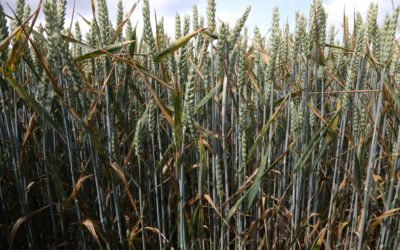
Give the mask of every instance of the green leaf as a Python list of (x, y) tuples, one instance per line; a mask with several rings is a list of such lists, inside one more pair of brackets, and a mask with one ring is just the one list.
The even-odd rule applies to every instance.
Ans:
[(266, 152), (262, 159), (255, 178), (254, 182), (247, 192), (247, 194), (244, 200), (245, 204), (246, 204), (245, 209), (244, 211), (247, 212), (250, 208), (251, 207), (253, 202), (256, 195), (259, 190), (261, 183), (261, 179), (264, 174), (265, 169), (267, 161), (268, 150), (266, 150)]
[[(177, 89), (174, 93), (174, 100), (173, 98), (174, 104), (174, 123), (173, 127), (174, 131), (174, 138), (177, 155), (176, 164), (177, 167), (176, 170), (177, 171), (179, 170), (177, 169), (183, 166), (180, 164), (181, 159), (182, 145), (182, 138), (183, 140), (182, 129), (183, 126), (182, 121), (182, 98), (181, 93)], [(177, 172), (177, 177), (178, 175), (179, 172)]]
[(166, 57), (183, 46), (193, 37), (199, 33), (205, 31), (205, 29), (200, 29), (179, 39), (170, 45), (170, 46), (154, 56), (154, 62), (160, 62)]
[(240, 166), (239, 172), (241, 172), (244, 168), (245, 166), (251, 158), (256, 151), (257, 148), (268, 131), (273, 121), (277, 116), (283, 106), (283, 105), (288, 99), (289, 95), (292, 95), (292, 93), (289, 93), (283, 100), (279, 102), (279, 105), (277, 109), (274, 114), (270, 117), (266, 123), (257, 137), (248, 154), (246, 161), (243, 162), (241, 168)]
[(75, 44), (83, 48), (84, 49), (91, 51), (95, 49), (95, 48), (87, 44), (73, 38), (68, 36), (64, 35), (61, 34), (61, 37), (66, 40)]
[(173, 90), (173, 86), (172, 88), (169, 83), (168, 83), (162, 79), (158, 77), (158, 76), (151, 72), (146, 68), (142, 66), (138, 63), (135, 62), (134, 67), (139, 71), (151, 78), (153, 79), (159, 84), (164, 87), (166, 87), (170, 89), (171, 90)]
[(269, 170), (265, 171), (266, 164), (268, 157), (268, 151), (266, 151), (262, 159), (255, 178), (254, 182), (251, 186), (246, 192), (235, 204), (229, 211), (226, 220), (228, 222), (236, 212), (240, 205), (244, 202), (245, 206), (245, 208), (244, 212), (247, 212), (250, 208), (259, 189), (261, 183), (261, 179), (264, 174)]
[[(336, 116), (333, 120), (333, 124), (332, 122), (329, 126), (329, 123), (327, 129), (328, 127), (327, 135), (322, 145), (318, 155), (312, 167), (313, 168), (317, 165), (327, 149), (330, 144), (333, 140), (335, 138), (337, 125), (339, 120), (339, 116)], [(322, 127), (324, 127), (323, 125)], [(317, 141), (319, 141), (318, 139)]]
[(27, 105), (31, 108), (39, 115), (43, 116), (44, 120), (58, 132), (63, 139), (65, 139), (65, 136), (62, 128), (61, 123), (53, 119), (50, 115), (32, 96), (20, 85), (18, 83), (11, 75), (12, 74), (7, 71), (5, 71), (5, 76), (8, 83), (16, 92), (20, 98), (24, 100)]
[(344, 50), (349, 52), (353, 52), (353, 50), (348, 48), (338, 46), (330, 44), (325, 44), (326, 47), (334, 48)]
[(229, 222), (232, 217), (236, 212), (238, 208), (241, 204), (245, 198), (247, 194), (247, 191), (232, 207), (229, 211), (227, 216), (226, 220), (229, 224)]
[(111, 53), (113, 53), (118, 51), (125, 46), (126, 46), (136, 42), (132, 40), (121, 42), (122, 43), (117, 43), (103, 47), (104, 48), (94, 48), (88, 45), (74, 39), (66, 36), (63, 36), (63, 38), (68, 40), (68, 41), (72, 42), (81, 47), (90, 50), (90, 52), (74, 59), (75, 62), (78, 63), (89, 59), (98, 57), (102, 55), (107, 54), (106, 52)]
[(202, 197), (203, 195), (203, 191), (206, 186), (205, 182), (207, 170), (207, 159), (204, 144), (202, 136), (201, 135), (198, 141), (198, 145), (200, 158), (199, 172), (198, 179), (198, 183), (199, 197)]
[(218, 35), (214, 33), (207, 31), (209, 30), (204, 30), (202, 33), (214, 39), (218, 39)]
[(193, 110), (194, 112), (195, 113), (196, 113), (207, 103), (209, 99), (213, 97), (218, 91), (221, 86), (221, 84), (218, 84), (218, 85), (214, 87), (214, 89), (210, 92), (195, 106)]
[(136, 36), (136, 34), (137, 24), (134, 29), (130, 38), (129, 39), (133, 41), (134, 41), (134, 42), (130, 44), (128, 51), (129, 51), (129, 54), (132, 58), (135, 53), (136, 47), (137, 34)]
[[(342, 110), (342, 106), (340, 105), (333, 115), (325, 125), (320, 127), (313, 137), (302, 156), (297, 163), (294, 169), (295, 172), (301, 171), (305, 168), (305, 164), (318, 144), (320, 140), (328, 129), (329, 129), (329, 133), (325, 139), (323, 147), (327, 147), (327, 146), (333, 139), (335, 134), (334, 129), (335, 131), (337, 125), (340, 112)], [(320, 152), (319, 158), (320, 157), (321, 157), (323, 152)]]
[(357, 149), (355, 156), (355, 162), (353, 172), (353, 178), (354, 184), (358, 193), (361, 194), (362, 194), (361, 189), (361, 169), (360, 171), (361, 163), (361, 152), (362, 144), (358, 146)]

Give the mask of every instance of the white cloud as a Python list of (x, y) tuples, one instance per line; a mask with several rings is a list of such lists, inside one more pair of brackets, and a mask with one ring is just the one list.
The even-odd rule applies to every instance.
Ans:
[[(155, 18), (156, 13), (158, 21), (163, 15), (166, 31), (170, 34), (174, 34), (175, 20), (175, 15), (178, 11), (182, 17), (186, 14), (190, 13), (192, 8), (193, 4), (203, 2), (206, 4), (206, 0), (149, 0), (150, 3), (151, 19), (154, 32)], [(91, 21), (93, 17), (90, 0), (75, 0), (75, 13), (73, 17), (74, 22), (79, 21), (81, 25), (81, 28), (84, 34), (89, 30), (89, 26), (84, 22), (80, 15), (82, 15), (87, 20)], [(137, 28), (139, 33), (141, 33), (142, 27), (142, 2), (141, 0), (130, 18), (133, 25), (138, 24)], [(117, 0), (107, 0), (108, 9), (110, 18), (115, 28), (115, 19), (117, 8)], [(17, 0), (0, 0), (0, 2), (3, 6), (6, 12), (11, 15), (12, 13), (8, 5), (13, 9), (15, 8)], [(72, 18), (73, 0), (67, 0), (66, 26), (69, 26)], [(136, 1), (137, 0), (132, 0), (130, 1), (123, 1), (124, 9), (125, 13), (129, 11)], [(26, 4), (30, 5), (32, 11), (35, 10), (40, 0), (26, 0)], [(45, 19), (43, 13), (41, 13), (36, 23), (45, 22)]]
[(222, 22), (228, 23), (231, 29), (233, 28), (239, 18), (241, 17), (242, 13), (238, 12), (233, 12), (221, 10), (216, 13), (217, 23), (218, 25), (221, 21)]
[[(267, 4), (261, 0), (258, 1), (250, 0), (235, 1), (217, 0), (217, 22), (221, 21), (228, 22), (231, 28), (234, 26), (237, 20), (242, 14), (247, 5), (252, 5), (252, 10), (246, 23), (249, 30), (250, 35), (256, 24), (261, 28), (262, 33), (266, 33), (270, 26), (272, 9), (265, 10), (265, 6), (274, 4)], [(354, 10), (359, 11), (365, 20), (368, 7), (371, 2), (377, 2), (379, 5), (378, 24), (382, 24), (386, 13), (392, 13), (392, 1), (396, 7), (400, 2), (399, 0), (324, 0), (324, 6), (328, 14), (328, 25), (334, 25), (338, 29), (343, 21), (343, 12), (345, 9), (351, 29), (354, 19)], [(150, 4), (151, 20), (154, 32), (155, 20), (155, 14), (158, 20), (164, 16), (165, 29), (172, 37), (175, 32), (175, 17), (176, 13), (180, 14), (182, 19), (187, 14), (191, 14), (193, 4), (198, 4), (199, 14), (206, 17), (207, 0), (149, 0)], [(76, 5), (75, 8), (74, 22), (79, 21), (84, 34), (89, 28), (78, 14), (90, 21), (93, 17), (92, 12), (91, 5), (89, 0), (75, 0)], [(281, 15), (281, 26), (288, 20), (294, 30), (294, 7), (297, 3), (296, 0), (275, 0), (275, 5), (280, 7)], [(143, 0), (141, 0), (131, 17), (131, 21), (134, 26), (137, 23), (138, 32), (141, 33), (143, 20), (142, 17), (142, 4)], [(113, 22), (115, 27), (115, 16), (117, 9), (117, 0), (107, 0), (110, 18)], [(74, 0), (67, 0), (67, 7), (66, 26), (69, 26), (72, 18), (72, 8)], [(12, 14), (7, 4), (14, 8), (18, 0), (0, 0), (7, 14)], [(137, 0), (124, 0), (124, 11), (127, 12)], [(26, 0), (25, 2), (31, 5), (32, 12), (37, 6), (39, 0)], [(44, 22), (44, 16), (42, 13), (38, 18), (37, 23)], [(302, 0), (302, 6), (309, 5), (310, 0)], [(307, 11), (304, 15), (309, 16)]]
[[(382, 24), (386, 13), (391, 13), (393, 9), (391, 0), (333, 0), (329, 3), (324, 3), (323, 5), (325, 9), (328, 13), (328, 17), (327, 22), (328, 26), (333, 25), (337, 28), (341, 27), (343, 23), (343, 18), (344, 10), (349, 21), (349, 25), (351, 29), (354, 20), (354, 15), (355, 11), (359, 11), (362, 16), (365, 22), (370, 3), (378, 3), (379, 8), (378, 17), (378, 24)], [(396, 7), (396, 0), (393, 0)]]

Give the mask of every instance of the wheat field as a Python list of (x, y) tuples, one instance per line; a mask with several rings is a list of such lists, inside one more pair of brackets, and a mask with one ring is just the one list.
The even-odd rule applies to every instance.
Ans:
[[(111, 21), (106, 0), (90, 0), (93, 16), (82, 18), (91, 28), (84, 35), (78, 21), (73, 26), (66, 22), (66, 8), (74, 3), (70, 0), (41, 0), (37, 6), (29, 6), (29, 1), (17, 0), (16, 9), (5, 12), (5, 5), (0, 8), (0, 249), (367, 249), (400, 249), (400, 46), (398, 38), (400, 6), (387, 14), (382, 25), (378, 25), (378, 4), (371, 4), (365, 18), (355, 9), (353, 22), (344, 14), (341, 26), (327, 27), (327, 14), (321, 0), (313, 0), (308, 14), (296, 12), (295, 26), (291, 27), (280, 19), (278, 8), (271, 9), (273, 20), (265, 20), (269, 32), (262, 34), (259, 28), (248, 30), (245, 23), (252, 8), (246, 8), (233, 27), (218, 18), (218, 2), (208, 0), (206, 13), (200, 13), (195, 5), (191, 15), (176, 15), (175, 34), (167, 34), (163, 19), (150, 12), (152, 1), (141, 0), (143, 31), (132, 24), (131, 19), (138, 11), (138, 2), (133, 2), (127, 11), (119, 0), (116, 19)], [(44, 24), (37, 21), (39, 12), (45, 16)]]

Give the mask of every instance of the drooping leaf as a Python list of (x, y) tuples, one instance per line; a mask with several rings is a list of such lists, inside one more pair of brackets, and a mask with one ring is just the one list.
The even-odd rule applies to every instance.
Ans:
[(9, 248), (10, 250), (13, 249), (13, 244), (15, 236), (17, 232), (21, 225), (31, 217), (39, 213), (49, 207), (51, 205), (47, 205), (25, 216), (21, 217), (14, 223), (9, 236), (8, 239), (9, 244)]
[(93, 176), (93, 174), (85, 176), (79, 178), (74, 187), (72, 192), (69, 196), (65, 204), (65, 206), (66, 206), (71, 203), (72, 200), (75, 199), (76, 196), (78, 192), (85, 180)]
[(82, 224), (86, 227), (94, 238), (97, 244), (101, 250), (103, 249), (102, 247), (99, 239), (96, 232), (96, 227), (95, 223), (91, 220), (90, 219), (86, 219)]

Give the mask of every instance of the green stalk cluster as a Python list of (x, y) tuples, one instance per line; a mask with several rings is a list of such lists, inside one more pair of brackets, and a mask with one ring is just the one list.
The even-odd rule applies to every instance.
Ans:
[(400, 8), (396, 8), (393, 13), (392, 17), (386, 16), (381, 39), (382, 52), (381, 53), (381, 61), (382, 65), (384, 68), (388, 68), (391, 61), (392, 55), (392, 51), (394, 47), (394, 45), (393, 40), (394, 40), (398, 22), (397, 22), (400, 9)]
[[(7, 22), (5, 16), (4, 10), (2, 5), (0, 5), (0, 40), (2, 41), (6, 38), (7, 38), (9, 34), (8, 31)], [(5, 48), (7, 49), (1, 51), (0, 54), (1, 64), (2, 64), (6, 61), (7, 56), (8, 52), (8, 48)]]
[(373, 3), (370, 3), (367, 15), (367, 39), (368, 43), (375, 40), (375, 33), (376, 33), (378, 28), (377, 25), (378, 7), (378, 5)]
[[(356, 75), (359, 69), (360, 65), (360, 57), (362, 50), (365, 46), (365, 28), (361, 23), (357, 24), (360, 26), (358, 32), (356, 39), (356, 44), (351, 60), (350, 65), (347, 76), (345, 88), (348, 92), (349, 91), (353, 89), (353, 79)], [(349, 104), (349, 93), (345, 93), (343, 96), (343, 105), (345, 109), (347, 109)]]
[[(125, 22), (124, 1), (117, 0), (115, 13), (109, 13), (106, 0), (98, 0), (87, 34), (82, 38), (82, 19), (74, 17), (77, 22), (71, 28), (66, 21), (68, 0), (45, 0), (42, 7), (45, 23), (32, 25), (33, 19), (25, 27), (29, 40), (24, 32), (11, 33), (32, 14), (24, 0), (17, 0), (15, 13), (6, 13), (0, 4), (0, 218), (1, 224), (0, 249), (46, 249), (68, 244), (68, 248), (87, 249), (280, 249), (342, 248), (355, 249), (400, 249), (400, 224), (396, 216), (399, 205), (399, 123), (400, 57), (396, 37), (400, 8), (396, 8), (378, 25), (378, 5), (370, 4), (366, 20), (355, 10), (353, 20), (345, 15), (339, 26), (326, 27), (328, 14), (321, 0), (312, 1), (308, 18), (297, 10), (295, 26), (280, 22), (278, 7), (273, 9), (271, 26), (256, 27), (250, 36), (245, 24), (250, 14), (250, 7), (246, 8), (232, 29), (216, 15), (216, 1), (210, 0), (203, 16), (195, 4), (191, 14), (175, 13), (175, 31), (169, 35), (164, 18), (150, 13), (149, 0), (142, 0), (142, 30), (137, 32), (130, 19)], [(205, 27), (205, 32), (188, 35)], [(114, 37), (117, 27), (124, 31)], [(22, 217), (25, 224), (17, 227)]]
[(143, 3), (142, 9), (143, 17), (143, 38), (149, 48), (153, 56), (154, 55), (157, 53), (157, 49), (155, 41), (153, 34), (150, 18), (149, 0), (144, 0)]
[[(122, 0), (118, 0), (117, 5), (117, 6), (116, 23), (117, 27), (123, 22), (124, 16), (124, 11), (123, 4)], [(123, 37), (123, 32), (121, 31), (122, 32), (118, 35), (118, 39), (117, 40), (121, 42)]]
[(175, 40), (177, 40), (182, 37), (181, 23), (181, 19), (179, 14), (177, 12), (175, 19)]
[(236, 43), (245, 24), (251, 10), (251, 8), (252, 7), (248, 6), (245, 11), (241, 17), (237, 22), (231, 34), (228, 39), (229, 46), (229, 50), (232, 50)]
[(207, 11), (207, 25), (210, 32), (212, 32), (215, 30), (216, 26), (216, 22), (215, 18), (216, 14), (216, 5), (215, 0), (208, 0)]
[[(11, 30), (15, 30), (16, 28), (20, 26), (20, 25), (18, 21), (18, 18), (20, 22), (24, 22), (23, 21), (25, 9), (25, 0), (17, 0), (16, 5), (15, 15), (16, 19), (13, 19), (11, 22), (10, 26)], [(55, 2), (55, 0), (52, 1)]]
[(188, 132), (189, 136), (194, 139), (198, 138), (197, 137), (196, 135), (195, 124), (195, 118), (193, 114), (193, 109), (195, 105), (195, 90), (194, 85), (196, 73), (194, 67), (195, 66), (190, 66), (188, 80), (187, 78), (185, 89), (184, 106), (183, 125), (183, 130)]
[(246, 70), (246, 48), (242, 42), (242, 46), (240, 54), (240, 58), (238, 68), (238, 77), (237, 81), (241, 102), (240, 100), (239, 117), (240, 139), (239, 139), (242, 155), (241, 153), (242, 161), (245, 161), (247, 158), (247, 136), (246, 129), (248, 125), (247, 118), (247, 113), (248, 111), (246, 105), (248, 99), (247, 92), (247, 87), (245, 82)]
[(227, 24), (223, 23), (220, 27), (219, 33), (219, 37), (217, 57), (217, 73), (219, 77), (219, 79), (223, 79), (225, 72), (225, 61), (227, 57), (227, 53), (228, 43), (227, 41), (228, 31), (229, 33)]

